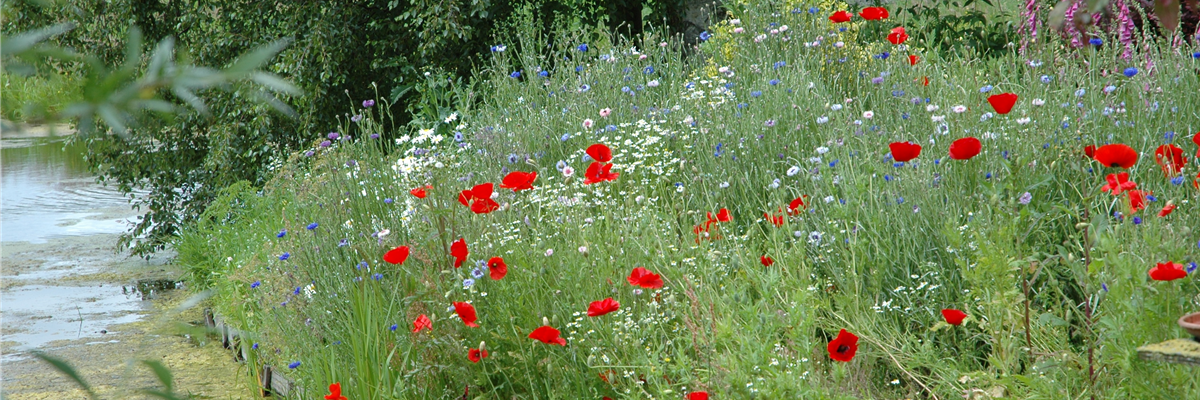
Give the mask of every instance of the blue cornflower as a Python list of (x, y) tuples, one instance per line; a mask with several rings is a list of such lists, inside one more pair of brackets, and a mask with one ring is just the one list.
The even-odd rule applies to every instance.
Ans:
[(695, 84), (694, 82), (688, 82), (685, 86), (684, 85), (685, 89), (690, 89), (694, 88)]
[(583, 70), (583, 66), (581, 65), (575, 67), (575, 72), (581, 72)]
[(361, 261), (357, 266), (356, 268), (360, 270), (364, 268), (369, 268), (369, 264), (365, 261)]
[(314, 222), (309, 224), (306, 226), (306, 229), (311, 231), (312, 230), (316, 229), (318, 227), (318, 223)]
[(631, 90), (632, 89), (628, 86), (623, 86), (621, 89), (622, 92), (629, 93)]
[(773, 67), (774, 69), (778, 69), (786, 66), (786, 62), (784, 61), (778, 61), (774, 63)]
[(839, 160), (838, 159), (834, 159), (828, 163), (829, 167), (834, 167), (838, 164)]
[(560, 141), (564, 142), (568, 141), (571, 137), (570, 133), (565, 133), (560, 137)]
[(643, 69), (643, 73), (646, 74), (651, 74), (655, 72), (655, 69), (651, 66), (647, 66)]
[(507, 158), (507, 159), (510, 164), (512, 163), (516, 163), (518, 160), (518, 155), (514, 153), (510, 153)]
[(890, 182), (893, 178), (889, 175), (884, 174), (886, 175), (884, 177), (885, 181)]
[(605, 126), (605, 131), (612, 132), (617, 130), (617, 127), (614, 125), (610, 124)]
[(463, 280), (463, 288), (465, 289), (470, 287), (474, 285), (476, 280), (469, 278)]
[(1200, 51), (1196, 52), (1195, 51), (1192, 55), (1194, 59), (1200, 59)]
[(476, 268), (471, 271), (472, 278), (473, 277), (476, 279), (482, 278), (484, 276), (484, 272), (481, 268)]
[(387, 328), (390, 330), (388, 331), (393, 331), (393, 332), (397, 330), (398, 329), (398, 325), (394, 324)]
[(768, 84), (774, 86), (779, 84), (781, 82), (777, 79), (773, 79), (769, 81)]
[(286, 229), (282, 229), (278, 234), (277, 232), (277, 238), (281, 238), (283, 237), (287, 234), (287, 230)]
[(579, 92), (587, 92), (590, 90), (590, 86), (586, 84), (584, 84), (579, 87)]
[(882, 52), (874, 57), (882, 60), (886, 60), (890, 55), (890, 53), (888, 52)]
[(344, 247), (348, 245), (349, 245), (349, 243), (348, 239), (344, 238), (340, 240), (337, 246), (340, 247)]
[(1157, 200), (1157, 198), (1155, 196), (1151, 195), (1146, 195), (1145, 197), (1147, 201), (1152, 202), (1158, 201)]
[(706, 31), (702, 31), (699, 35), (699, 39), (703, 41), (705, 41), (711, 38), (711, 34)]
[(589, 48), (589, 46), (585, 43), (577, 46), (576, 49), (581, 52), (587, 52)]
[(521, 72), (519, 71), (515, 71), (508, 75), (512, 78), (518, 78), (521, 76)]
[(542, 70), (538, 72), (538, 75), (541, 77), (548, 77), (549, 74), (547, 70)]
[(494, 45), (489, 48), (493, 52), (501, 52), (505, 51), (506, 47), (505, 45)]
[(391, 204), (395, 201), (391, 198), (386, 198), (383, 200), (385, 204)]
[(763, 92), (759, 91), (752, 91), (751, 94), (751, 96), (756, 98), (761, 96)]
[(979, 90), (980, 93), (986, 93), (991, 91), (994, 87), (991, 85), (986, 85), (982, 87)]
[(301, 291), (301, 287), (296, 287), (293, 292), (293, 295), (299, 295)]
[(1173, 131), (1168, 131), (1164, 133), (1164, 140), (1169, 141), (1173, 139), (1175, 135), (1175, 132)]
[(252, 288), (257, 288), (261, 285), (261, 281), (257, 281), (256, 279), (250, 286)]
[(1181, 185), (1184, 181), (1184, 177), (1182, 176), (1178, 176), (1176, 177), (1171, 179), (1171, 183), (1176, 186)]
[(259, 344), (257, 343), (253, 343), (252, 348), (252, 350), (257, 350), (259, 348)]
[(288, 363), (288, 368), (290, 369), (294, 369), (298, 368), (301, 364), (301, 362), (300, 361), (296, 361), (289, 364)]
[(376, 273), (372, 275), (372, 278), (377, 281), (381, 280), (383, 277), (384, 276), (380, 273)]
[(893, 162), (893, 167), (899, 168), (904, 166), (904, 163), (902, 162), (895, 162), (894, 164)]
[(899, 204), (903, 204), (905, 200), (903, 197), (898, 197), (896, 201), (898, 205)]
[(1196, 271), (1198, 266), (1196, 262), (1190, 262), (1186, 268), (1186, 272), (1190, 274)]
[(1138, 74), (1138, 69), (1135, 67), (1129, 67), (1125, 69), (1124, 68), (1123, 74), (1127, 77), (1133, 77)]
[(819, 10), (818, 8), (814, 6), (809, 8), (808, 11), (811, 14), (816, 14), (820, 11)]
[(901, 114), (902, 119), (906, 120), (910, 118), (910, 117), (909, 113), (905, 112)]
[(724, 154), (723, 143), (718, 143), (716, 146), (714, 153), (714, 157), (719, 157)]
[(1142, 218), (1137, 216), (1134, 216), (1132, 220), (1135, 225), (1140, 225), (1142, 222)]
[(282, 261), (287, 260), (289, 257), (290, 259), (290, 253), (286, 252), (277, 257)]
[(1102, 283), (1102, 285), (1101, 287), (1104, 292), (1109, 292), (1109, 289), (1106, 283)]
[(1052, 81), (1052, 77), (1051, 77), (1048, 75), (1042, 75), (1040, 79), (1043, 83), (1049, 83)]
[(1099, 38), (1093, 38), (1089, 40), (1089, 43), (1094, 46), (1100, 46), (1104, 43), (1103, 39)]

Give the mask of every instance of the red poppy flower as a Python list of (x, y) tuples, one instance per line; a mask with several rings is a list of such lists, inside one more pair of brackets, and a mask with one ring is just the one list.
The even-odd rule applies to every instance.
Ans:
[(483, 358), (487, 358), (489, 354), (486, 349), (477, 349), (473, 348), (468, 350), (468, 359), (474, 363), (480, 362)]
[(1118, 167), (1127, 169), (1133, 166), (1137, 162), (1138, 156), (1137, 152), (1130, 147), (1124, 144), (1109, 144), (1099, 147), (1095, 152), (1093, 158), (1102, 164), (1107, 167)]
[(860, 11), (859, 16), (866, 20), (881, 20), (885, 19), (889, 17), (889, 13), (885, 8), (881, 7), (866, 7)]
[(839, 11), (832, 14), (829, 18), (830, 21), (834, 23), (840, 23), (849, 22), (852, 17), (850, 13), (843, 10), (844, 11)]
[(929, 86), (930, 82), (929, 78), (926, 76), (927, 77), (923, 77), (916, 80), (914, 81), (921, 82), (923, 86)]
[(450, 250), (451, 256), (455, 258), (454, 266), (458, 269), (462, 265), (469, 253), (467, 246), (464, 239), (460, 237), (460, 239), (452, 243)]
[(1097, 147), (1094, 145), (1089, 145), (1084, 148), (1084, 153), (1086, 157), (1094, 159)]
[(508, 271), (507, 266), (502, 257), (492, 257), (487, 263), (491, 279), (495, 280), (499, 280), (505, 277)]
[(827, 347), (828, 352), (831, 358), (838, 361), (847, 362), (852, 360), (857, 350), (858, 337), (842, 328), (837, 337), (830, 341)]
[(909, 37), (906, 32), (904, 27), (897, 27), (892, 29), (887, 37), (887, 40), (894, 45), (898, 45), (904, 43)]
[(688, 396), (688, 400), (708, 400), (709, 396), (707, 392), (691, 392)]
[(764, 217), (767, 221), (771, 223), (777, 227), (783, 226), (785, 222), (785, 219), (783, 215), (775, 216), (768, 213), (764, 213)]
[(1160, 217), (1165, 217), (1172, 213), (1175, 209), (1176, 205), (1170, 202), (1168, 202), (1168, 204), (1163, 207), (1157, 215)]
[(664, 284), (660, 276), (651, 272), (645, 268), (636, 266), (626, 280), (632, 285), (648, 289), (656, 289), (661, 288)]
[(1129, 175), (1127, 171), (1115, 174), (1108, 174), (1106, 177), (1107, 184), (1101, 188), (1101, 192), (1110, 192), (1115, 196), (1125, 191), (1136, 189), (1136, 183), (1128, 180)]
[(951, 158), (957, 160), (968, 160), (979, 154), (981, 150), (981, 142), (977, 138), (971, 137), (965, 137), (956, 140), (950, 144), (949, 153)]
[(1146, 201), (1145, 196), (1151, 194), (1151, 191), (1139, 190), (1131, 190), (1127, 192), (1129, 199), (1131, 209), (1131, 213), (1135, 213), (1145, 208)]
[(994, 109), (998, 114), (1005, 114), (1009, 113), (1015, 104), (1018, 98), (1017, 94), (1011, 93), (1002, 93), (1000, 94), (992, 95), (988, 97), (987, 101)]
[(424, 314), (420, 314), (413, 322), (413, 326), (412, 333), (418, 333), (423, 330), (427, 330), (432, 331), (432, 320)]
[(620, 308), (620, 304), (611, 297), (603, 300), (592, 302), (589, 305), (587, 313), (588, 317), (595, 317), (602, 316), (611, 312), (616, 311)]
[(461, 191), (458, 201), (476, 214), (484, 214), (492, 212), (499, 208), (499, 204), (491, 198), (494, 188), (492, 183), (484, 183), (473, 187), (472, 189)]
[(1187, 160), (1183, 153), (1183, 149), (1173, 144), (1168, 144), (1159, 146), (1154, 153), (1156, 162), (1160, 165), (1166, 175), (1170, 177), (1181, 172), (1182, 169), (1186, 166)]
[(330, 394), (324, 396), (324, 399), (329, 400), (346, 400), (348, 399), (341, 394), (341, 390), (340, 381), (329, 385)]
[(794, 199), (788, 204), (788, 210), (787, 214), (793, 216), (799, 214), (802, 210), (808, 208), (805, 199), (809, 196), (805, 195), (801, 195), (801, 196)]
[(457, 314), (466, 326), (476, 328), (480, 326), (476, 323), (477, 317), (475, 308), (470, 303), (462, 302), (454, 302), (453, 305)]
[(431, 186), (427, 185), (428, 186), (415, 188), (410, 190), (410, 194), (420, 199), (426, 198), (427, 194), (427, 189), (431, 188)]
[(922, 147), (918, 144), (910, 142), (893, 142), (889, 144), (889, 148), (895, 161), (900, 162), (907, 162), (918, 157)]
[(1157, 281), (1169, 281), (1183, 278), (1187, 276), (1187, 272), (1183, 268), (1183, 264), (1168, 261), (1164, 263), (1157, 263), (1156, 266), (1148, 271), (1150, 278)]
[(584, 184), (591, 184), (599, 182), (616, 180), (619, 176), (619, 173), (611, 173), (612, 163), (602, 163), (598, 161), (595, 162), (591, 163), (585, 172), (585, 177)]
[(383, 260), (391, 264), (399, 265), (404, 263), (409, 255), (410, 251), (408, 246), (398, 246), (389, 251), (385, 253)]
[(957, 326), (961, 324), (965, 318), (966, 318), (967, 314), (960, 310), (954, 309), (942, 309), (941, 312), (946, 322), (949, 324)]
[(914, 66), (918, 63), (920, 59), (919, 56), (915, 55), (908, 55), (908, 60), (910, 64), (910, 66)]
[(716, 217), (717, 221), (722, 222), (729, 222), (732, 220), (731, 216), (729, 212), (726, 208), (721, 208), (718, 212)]
[(604, 144), (597, 143), (590, 146), (586, 149), (586, 153), (594, 160), (598, 162), (605, 163), (612, 161), (612, 151)]
[(515, 192), (519, 192), (521, 190), (533, 189), (532, 183), (537, 179), (537, 172), (528, 172), (515, 171), (506, 175), (503, 179), (500, 187), (511, 189)]
[[(1198, 146), (1200, 146), (1200, 132), (1198, 132), (1193, 136), (1192, 141)], [(1200, 158), (1200, 149), (1198, 149), (1196, 155), (1197, 158)]]
[(764, 255), (760, 257), (760, 261), (763, 266), (768, 267), (772, 266), (775, 262), (771, 257)]
[(560, 337), (560, 331), (550, 326), (541, 326), (530, 333), (528, 337), (532, 339), (540, 341), (547, 344), (556, 344), (561, 346), (565, 346), (566, 340)]

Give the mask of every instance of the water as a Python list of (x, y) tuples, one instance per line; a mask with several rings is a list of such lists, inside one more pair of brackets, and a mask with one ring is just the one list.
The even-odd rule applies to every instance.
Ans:
[(3, 132), (0, 136), (0, 173), (2, 180), (0, 189), (0, 241), (7, 242), (25, 241), (32, 243), (45, 243), (48, 238), (124, 232), (134, 214), (125, 198), (113, 189), (100, 186), (88, 171), (83, 157), (85, 148), (82, 144), (68, 144), (65, 136), (49, 136), (43, 132), (30, 130), (17, 134)]

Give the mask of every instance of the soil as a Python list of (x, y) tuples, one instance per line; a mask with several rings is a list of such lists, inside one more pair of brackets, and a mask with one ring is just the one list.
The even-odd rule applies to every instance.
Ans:
[(0, 380), (0, 397), (12, 400), (37, 399), (86, 399), (86, 393), (48, 364), (31, 356), (29, 350), (38, 350), (69, 362), (103, 399), (147, 398), (136, 391), (161, 387), (151, 371), (137, 360), (158, 360), (173, 373), (175, 393), (194, 395), (198, 398), (225, 399), (257, 398), (252, 379), (245, 366), (234, 361), (232, 353), (207, 336), (203, 326), (203, 303), (196, 294), (179, 284), (180, 268), (165, 262), (166, 256), (147, 261), (114, 254), (115, 233), (51, 238), (44, 243), (0, 242), (0, 289), (3, 293), (2, 313), (2, 376)]

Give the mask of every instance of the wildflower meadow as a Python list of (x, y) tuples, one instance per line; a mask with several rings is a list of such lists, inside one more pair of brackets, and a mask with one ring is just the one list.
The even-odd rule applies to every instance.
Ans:
[(995, 56), (943, 52), (923, 42), (930, 34), (881, 8), (792, 0), (767, 2), (728, 1), (725, 14), (691, 46), (655, 28), (633, 38), (564, 27), (546, 35), (530, 29), (500, 36), (472, 81), (453, 81), (437, 70), (425, 73), (424, 105), (408, 124), (396, 124), (385, 97), (347, 98), (341, 125), (309, 135), (312, 146), (271, 164), (274, 179), (261, 189), (244, 182), (225, 189), (178, 242), (179, 258), (199, 285), (214, 288), (214, 309), (247, 333), (251, 363), (286, 366), (307, 399), (690, 399), (1200, 399), (1197, 368), (1138, 359), (1137, 347), (1187, 335), (1175, 321), (1200, 307), (1200, 210), (1200, 46), (1144, 32), (1131, 48), (1098, 30), (1084, 44), (1045, 28)]

